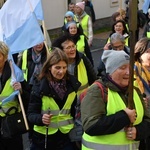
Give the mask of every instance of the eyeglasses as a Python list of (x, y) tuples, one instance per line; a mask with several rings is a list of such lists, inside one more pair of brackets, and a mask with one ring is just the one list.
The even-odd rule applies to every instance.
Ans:
[(75, 49), (76, 49), (76, 45), (71, 45), (73, 46), (64, 47), (64, 49), (68, 50)]

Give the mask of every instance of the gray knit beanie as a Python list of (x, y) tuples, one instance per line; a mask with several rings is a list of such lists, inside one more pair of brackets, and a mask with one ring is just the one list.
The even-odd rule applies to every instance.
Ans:
[(125, 64), (129, 64), (129, 62), (130, 56), (122, 50), (123, 51), (108, 50), (104, 50), (103, 55), (102, 53), (102, 58), (101, 58), (104, 64), (105, 64), (106, 72), (106, 73), (111, 74), (117, 69), (123, 65)]

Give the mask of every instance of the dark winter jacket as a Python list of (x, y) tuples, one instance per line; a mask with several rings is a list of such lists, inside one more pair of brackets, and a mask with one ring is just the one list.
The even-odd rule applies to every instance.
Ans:
[(94, 8), (92, 2), (91, 1), (87, 1), (85, 4), (85, 11), (91, 18), (93, 23), (94, 23), (96, 19), (95, 14)]
[[(63, 99), (63, 100), (59, 97), (58, 93), (50, 86), (49, 81), (45, 78), (44, 78), (41, 80), (36, 82), (33, 86), (31, 95), (30, 100), (28, 111), (27, 115), (29, 120), (32, 124), (40, 126), (44, 126), (44, 124), (42, 122), (42, 116), (41, 112), (42, 106), (42, 97), (45, 96), (52, 97), (55, 101), (60, 109), (62, 109), (66, 101), (69, 94), (74, 91), (77, 92), (81, 84), (78, 81), (74, 76), (70, 75), (69, 75), (66, 81), (67, 87), (67, 91)], [(48, 139), (50, 139), (50, 143), (55, 145), (56, 147), (56, 143), (62, 142), (62, 144), (68, 141), (68, 134), (64, 134), (62, 133), (58, 130), (57, 132), (52, 135), (48, 135)], [(32, 136), (33, 136), (32, 138), (34, 142), (39, 144), (42, 143), (43, 145), (44, 141), (44, 135), (41, 134), (34, 131)], [(78, 97), (76, 97), (71, 107), (71, 115), (74, 119), (75, 115), (75, 107), (77, 99), (76, 98)], [(53, 147), (52, 144), (51, 147)], [(41, 143), (38, 143), (39, 142)]]
[[(32, 48), (30, 48), (29, 50), (28, 48), (27, 57), (27, 65), (28, 71), (27, 82), (29, 82), (32, 75), (34, 71), (35, 65), (34, 61), (33, 63), (32, 54)], [(47, 56), (47, 54), (46, 49), (44, 45), (41, 55), (41, 62), (43, 65), (46, 60)], [(18, 65), (22, 70), (22, 56), (18, 63)]]

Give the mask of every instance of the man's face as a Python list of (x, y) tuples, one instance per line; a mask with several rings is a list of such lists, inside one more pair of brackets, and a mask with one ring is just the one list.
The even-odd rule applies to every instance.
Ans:
[(75, 10), (73, 9), (75, 9), (75, 5), (73, 4), (69, 4), (68, 9), (68, 10), (73, 12), (73, 14)]

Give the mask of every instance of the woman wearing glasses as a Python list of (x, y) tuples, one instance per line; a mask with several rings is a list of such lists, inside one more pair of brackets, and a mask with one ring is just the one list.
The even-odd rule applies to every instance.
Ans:
[[(64, 35), (56, 39), (52, 44), (52, 46), (58, 47), (64, 51), (68, 58), (68, 72), (76, 77), (81, 84), (77, 92), (77, 96), (79, 96), (84, 89), (85, 89), (94, 82), (97, 78), (96, 73), (93, 66), (88, 58), (82, 53), (77, 51), (76, 46), (74, 42), (69, 36), (65, 35)], [(81, 142), (82, 141), (77, 141), (74, 139), (71, 140), (75, 140), (77, 145), (80, 150), (81, 148), (80, 146)]]
[(65, 35), (64, 35), (56, 39), (52, 44), (52, 46), (58, 47), (64, 51), (68, 58), (68, 69), (69, 73), (77, 77), (81, 85), (78, 91), (78, 95), (86, 88), (94, 82), (97, 78), (96, 73), (93, 66), (90, 61), (84, 54), (77, 51), (76, 46), (73, 40), (69, 36)]

